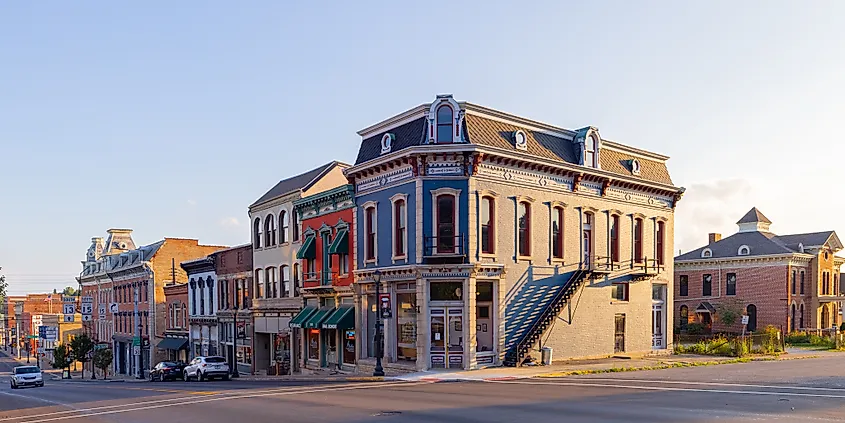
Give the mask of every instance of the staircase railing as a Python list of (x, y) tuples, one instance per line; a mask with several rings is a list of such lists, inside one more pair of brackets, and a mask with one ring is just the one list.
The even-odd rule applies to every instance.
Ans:
[[(526, 283), (534, 281), (537, 276), (556, 276), (566, 272), (561, 272), (567, 267), (577, 267), (579, 264), (573, 264), (571, 265), (539, 266), (535, 265), (529, 266), (520, 278), (509, 289), (505, 298), (505, 304), (508, 304), (520, 291)], [(550, 270), (552, 272), (543, 272)]]
[(530, 347), (535, 342), (542, 336), (542, 332), (548, 325), (552, 319), (556, 318), (562, 304), (575, 291), (586, 276), (591, 272), (588, 268), (580, 267), (572, 275), (569, 279), (558, 291), (543, 311), (539, 318), (534, 320), (530, 328), (516, 344), (511, 350), (506, 353), (505, 362), (510, 365), (519, 366), (520, 362)]

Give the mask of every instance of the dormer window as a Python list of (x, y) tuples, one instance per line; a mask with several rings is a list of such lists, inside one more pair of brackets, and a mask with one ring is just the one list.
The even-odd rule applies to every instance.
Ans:
[(743, 245), (739, 247), (738, 251), (738, 255), (742, 256), (749, 255), (750, 253), (750, 249), (747, 245)]
[(437, 110), (436, 116), (437, 122), (436, 124), (437, 128), (437, 134), (436, 143), (453, 143), (453, 122), (454, 110), (448, 105), (442, 105)]
[(711, 250), (708, 248), (707, 248), (702, 251), (701, 256), (703, 258), (708, 258), (712, 257), (712, 250)]
[(593, 136), (588, 136), (585, 141), (584, 165), (590, 167), (597, 167), (597, 156), (596, 152), (598, 145), (597, 139)]

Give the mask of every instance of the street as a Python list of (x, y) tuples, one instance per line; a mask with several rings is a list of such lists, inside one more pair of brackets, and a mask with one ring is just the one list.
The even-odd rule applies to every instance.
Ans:
[[(586, 422), (644, 422), (841, 421), (845, 419), (845, 374), (838, 355), (825, 358), (753, 363), (555, 378), (436, 383), (405, 381), (324, 383), (261, 381), (141, 383), (117, 382), (48, 381), (45, 387), (12, 391), (5, 380), (0, 390), (0, 423), (79, 422), (104, 422), (139, 423), (153, 421), (191, 422), (324, 422), (403, 421), (419, 422), (440, 421), (483, 422), (546, 421)], [(14, 362), (4, 356), (0, 362), (4, 380)]]

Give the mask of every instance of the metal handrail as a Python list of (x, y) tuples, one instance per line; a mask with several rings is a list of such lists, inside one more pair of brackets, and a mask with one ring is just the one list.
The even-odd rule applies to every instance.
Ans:
[(466, 235), (464, 234), (453, 235), (453, 247), (451, 252), (442, 252), (438, 251), (439, 246), (437, 241), (442, 237), (434, 236), (424, 236), (424, 256), (428, 257), (447, 256), (467, 256), (467, 250)]

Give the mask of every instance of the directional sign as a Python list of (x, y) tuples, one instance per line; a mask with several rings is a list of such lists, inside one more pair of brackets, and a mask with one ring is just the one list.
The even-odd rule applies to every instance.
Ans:
[(64, 317), (64, 322), (69, 323), (71, 323), (75, 321), (74, 318), (75, 317), (74, 314), (65, 314)]
[(141, 349), (140, 345), (137, 345), (133, 347), (133, 355), (138, 356), (142, 355), (141, 354)]
[(64, 303), (63, 306), (63, 314), (74, 314), (75, 312), (75, 304), (71, 303)]
[(118, 304), (116, 303), (110, 303), (109, 308), (111, 314), (117, 314), (119, 310), (118, 309)]
[(84, 315), (89, 315), (89, 316), (93, 314), (93, 303), (82, 303), (80, 307), (80, 313)]
[(93, 297), (91, 296), (84, 296), (82, 297), (81, 298), (81, 303), (86, 304), (84, 303), (89, 303), (93, 304)]
[(84, 314), (80, 317), (82, 317), (82, 321), (85, 322), (93, 321), (93, 316), (89, 314)]
[(99, 304), (98, 309), (98, 311), (100, 319), (105, 319), (106, 315), (107, 308), (106, 304)]
[(43, 339), (49, 341), (56, 341), (58, 338), (58, 328), (54, 326), (46, 326), (45, 329)]

